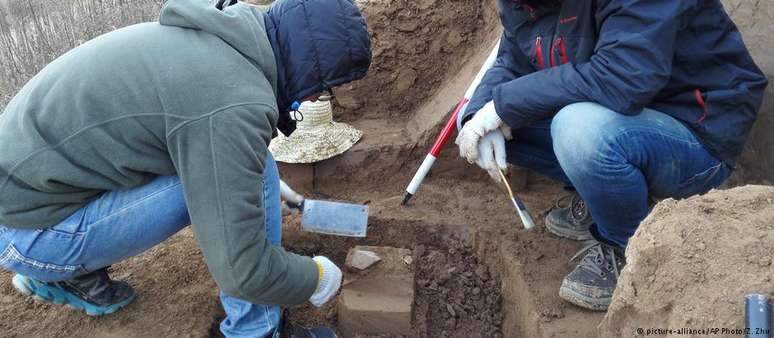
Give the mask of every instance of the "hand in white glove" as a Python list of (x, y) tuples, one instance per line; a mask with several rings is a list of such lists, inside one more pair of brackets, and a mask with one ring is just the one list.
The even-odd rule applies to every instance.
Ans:
[(315, 291), (309, 300), (314, 306), (319, 308), (336, 295), (342, 283), (342, 271), (332, 262), (327, 257), (317, 256), (312, 259), (317, 263), (318, 271), (318, 285)]
[(478, 150), (479, 140), (489, 132), (500, 128), (504, 123), (497, 114), (494, 105), (493, 101), (490, 101), (479, 110), (471, 120), (466, 123), (460, 132), (455, 142), (459, 146), (460, 152), (460, 156), (466, 158), (469, 163), (475, 163), (478, 159), (479, 154)]
[[(487, 171), (491, 178), (499, 183), (500, 177), (499, 170), (507, 170), (507, 165), (505, 147), (505, 143), (506, 139), (510, 139), (510, 129), (506, 127), (489, 132), (481, 139), (478, 147), (479, 157), (476, 163), (478, 166)], [(506, 129), (508, 130), (504, 133), (502, 129)]]
[(281, 198), (288, 202), (288, 205), (291, 207), (298, 208), (304, 200), (304, 197), (296, 192), (288, 185), (282, 180), (280, 180), (280, 188)]

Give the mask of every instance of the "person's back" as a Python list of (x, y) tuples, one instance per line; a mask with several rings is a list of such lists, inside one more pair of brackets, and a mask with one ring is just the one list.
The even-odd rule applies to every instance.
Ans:
[[(105, 191), (140, 186), (157, 175), (173, 175), (176, 171), (168, 149), (168, 138), (192, 121), (234, 106), (247, 104), (264, 106), (260, 112), (266, 116), (264, 124), (253, 126), (255, 135), (267, 144), (277, 117), (274, 89), (276, 85), (276, 69), (274, 55), (267, 39), (241, 42), (234, 36), (232, 46), (216, 31), (196, 30), (156, 23), (145, 23), (124, 28), (99, 37), (80, 46), (52, 62), (25, 86), (6, 108), (0, 123), (0, 217), (0, 223), (13, 227), (44, 228), (56, 223)], [(244, 16), (228, 27), (236, 33), (266, 35), (262, 17)]]

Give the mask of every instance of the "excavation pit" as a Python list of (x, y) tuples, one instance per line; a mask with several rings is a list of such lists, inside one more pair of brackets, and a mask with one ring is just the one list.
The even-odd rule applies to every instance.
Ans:
[[(345, 337), (376, 335), (381, 336), (442, 337), (501, 337), (503, 318), (499, 275), (477, 258), (472, 235), (466, 227), (380, 219), (371, 219), (368, 238), (357, 239), (315, 234), (298, 231), (298, 219), (286, 220), (284, 244), (288, 250), (309, 255), (326, 255), (343, 268), (348, 250), (358, 245), (390, 246), (395, 253), (376, 251), (384, 260), (362, 273), (345, 271), (345, 285), (338, 301), (319, 310), (307, 305), (292, 310), (292, 318), (308, 325), (326, 324), (338, 327)], [(394, 290), (405, 290), (406, 286), (395, 288), (395, 283), (406, 283), (408, 275), (414, 300), (412, 304), (405, 304), (406, 295)], [(382, 280), (370, 279), (369, 274), (385, 276)], [(384, 286), (385, 292), (378, 293), (378, 285)], [(359, 297), (374, 297), (374, 302), (364, 299)], [(355, 300), (358, 304), (337, 302)], [(375, 302), (387, 301), (379, 308)], [(373, 321), (380, 317), (384, 321)], [(387, 282), (392, 285), (379, 284)], [(413, 307), (413, 311), (405, 312)]]

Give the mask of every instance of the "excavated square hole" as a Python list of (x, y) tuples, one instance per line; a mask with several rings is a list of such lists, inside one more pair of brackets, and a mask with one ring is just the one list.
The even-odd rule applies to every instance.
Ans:
[[(285, 222), (283, 244), (287, 250), (306, 255), (325, 255), (343, 267), (348, 250), (358, 245), (385, 246), (412, 250), (411, 268), (414, 272), (415, 295), (412, 314), (412, 336), (421, 337), (502, 337), (503, 314), (500, 277), (496, 269), (491, 269), (477, 257), (472, 236), (466, 227), (381, 219), (370, 220), (367, 238), (359, 239), (300, 232), (297, 217), (289, 217)], [(291, 309), (291, 316), (295, 320), (306, 325), (324, 325), (337, 326), (337, 306), (333, 301), (321, 309), (316, 309), (308, 305), (301, 306)]]

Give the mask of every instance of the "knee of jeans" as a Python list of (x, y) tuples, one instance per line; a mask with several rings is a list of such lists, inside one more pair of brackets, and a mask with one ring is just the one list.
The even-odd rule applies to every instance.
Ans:
[(615, 136), (609, 132), (610, 130), (603, 127), (616, 113), (596, 103), (588, 102), (582, 102), (569, 105), (560, 110), (553, 119), (551, 126), (551, 134), (555, 153), (561, 164), (565, 167), (576, 169), (582, 167), (595, 160), (599, 160), (603, 154), (605, 149), (609, 149), (610, 142), (614, 142)]

